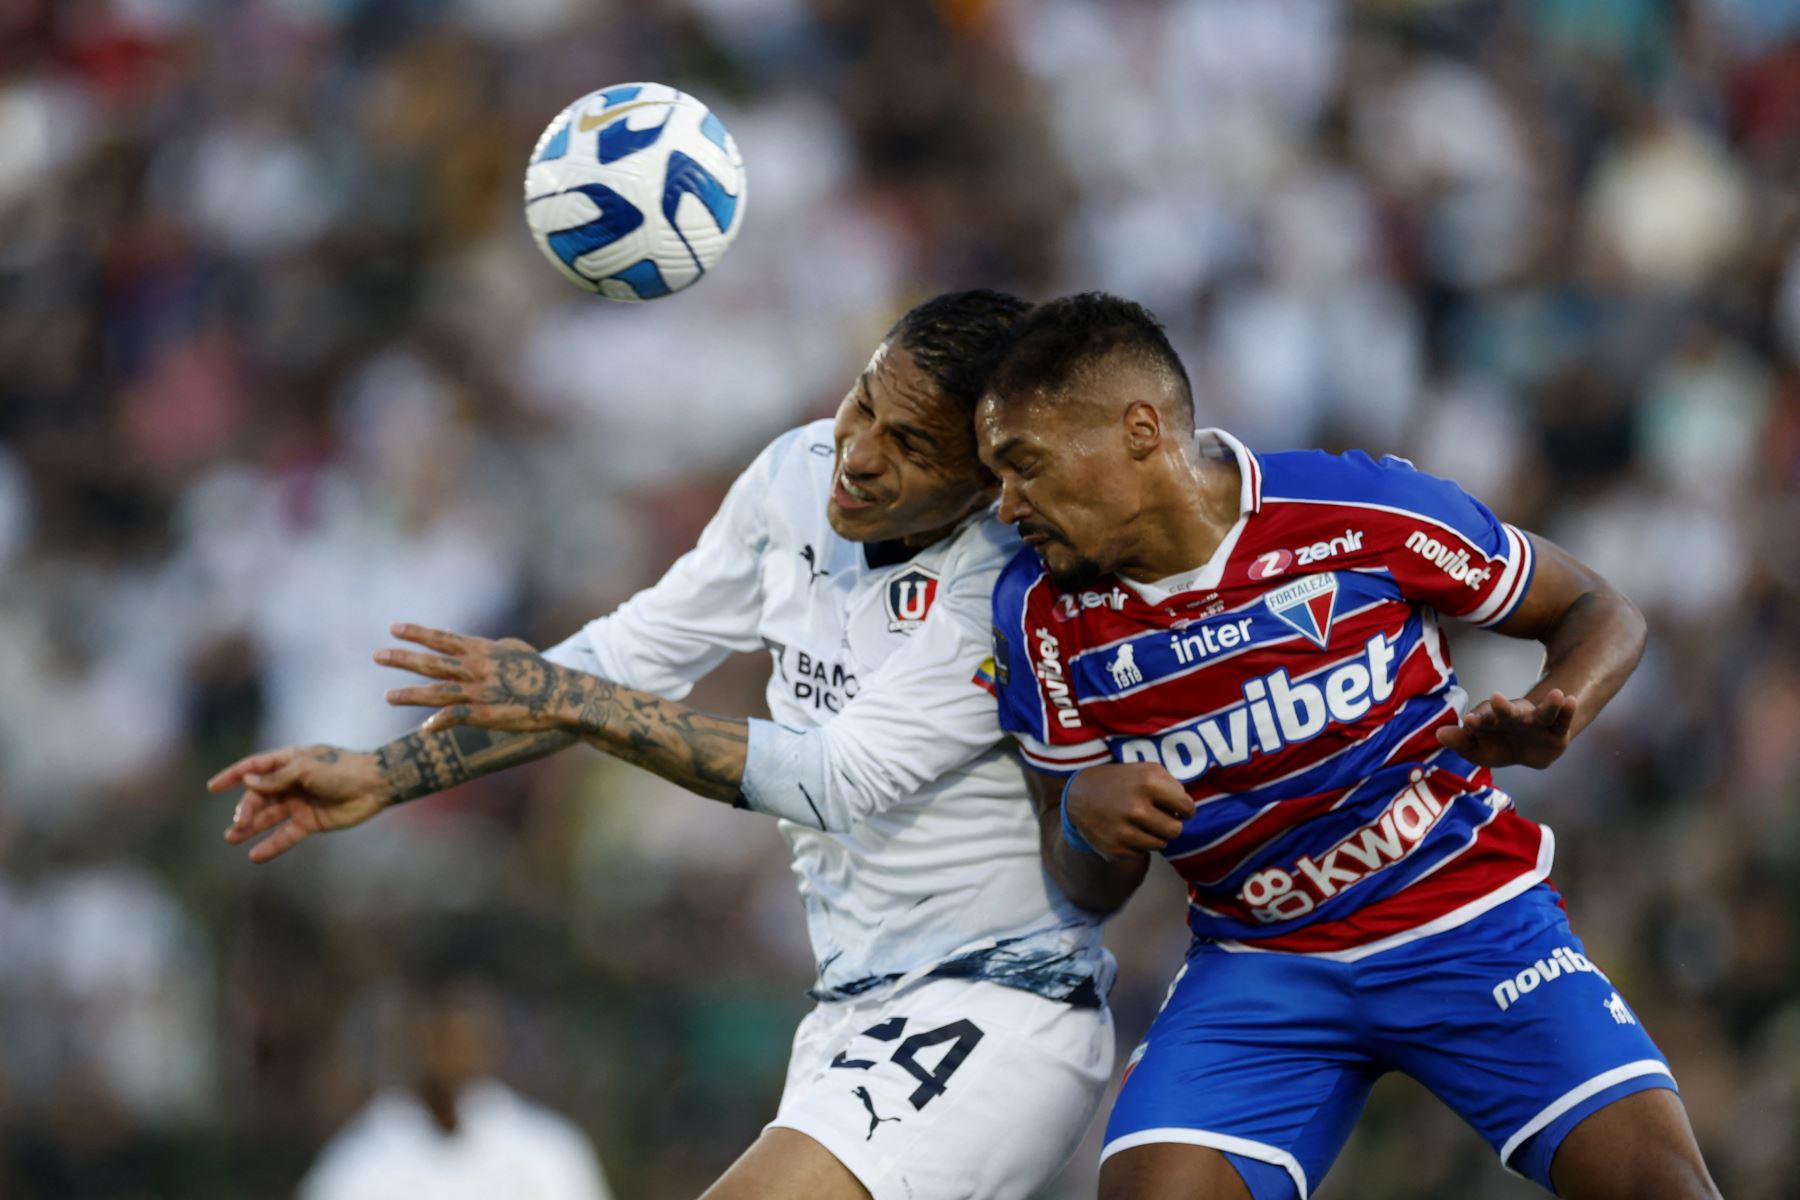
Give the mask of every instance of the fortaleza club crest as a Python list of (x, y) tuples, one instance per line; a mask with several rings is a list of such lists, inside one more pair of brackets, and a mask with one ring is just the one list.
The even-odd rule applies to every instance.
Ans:
[(885, 594), (885, 604), (890, 632), (910, 633), (924, 621), (934, 603), (938, 586), (937, 575), (922, 567), (912, 566), (894, 576), (888, 583)]
[(1265, 595), (1264, 602), (1270, 613), (1322, 648), (1327, 645), (1334, 612), (1337, 583), (1336, 574), (1325, 573), (1307, 576)]

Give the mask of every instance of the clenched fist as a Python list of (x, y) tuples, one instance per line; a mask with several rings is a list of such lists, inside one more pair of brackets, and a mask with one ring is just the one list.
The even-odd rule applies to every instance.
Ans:
[(1074, 777), (1065, 794), (1064, 805), (1068, 819), (1089, 846), (1110, 859), (1161, 850), (1182, 833), (1183, 823), (1195, 813), (1195, 804), (1181, 784), (1162, 765), (1150, 763), (1117, 763), (1088, 768)]

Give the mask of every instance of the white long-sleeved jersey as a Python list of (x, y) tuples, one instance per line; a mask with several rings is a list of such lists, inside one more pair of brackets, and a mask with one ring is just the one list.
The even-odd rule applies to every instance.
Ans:
[(766, 696), (775, 724), (755, 722), (743, 791), (749, 806), (775, 813), (792, 851), (818, 968), (815, 996), (832, 999), (863, 993), (907, 974), (982, 978), (1079, 1003), (1097, 1003), (1110, 985), (1112, 970), (1095, 918), (1069, 903), (1041, 866), (1037, 823), (1018, 763), (1004, 744), (994, 700), (976, 679), (990, 653), (992, 583), (1018, 545), (1010, 532), (983, 513), (904, 562), (871, 566), (862, 545), (839, 538), (826, 519), (835, 455), (831, 422), (821, 420), (777, 438), (736, 482), (696, 545), (658, 582), (550, 652), (554, 660), (669, 699), (678, 699), (731, 652), (767, 648), (774, 661)]

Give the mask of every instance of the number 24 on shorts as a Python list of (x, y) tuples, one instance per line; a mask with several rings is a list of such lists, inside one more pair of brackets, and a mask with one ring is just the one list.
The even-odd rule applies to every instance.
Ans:
[[(944, 1092), (948, 1081), (984, 1036), (982, 1031), (966, 1018), (901, 1040), (908, 1018), (894, 1017), (867, 1028), (859, 1036), (883, 1043), (900, 1042), (890, 1060), (913, 1076), (920, 1083), (909, 1098), (914, 1110), (920, 1110), (932, 1099)], [(847, 1049), (838, 1053), (831, 1062), (830, 1067), (844, 1069), (867, 1069), (878, 1065), (878, 1059), (851, 1058)], [(917, 1060), (919, 1052), (950, 1042), (934, 1069), (928, 1069)]]

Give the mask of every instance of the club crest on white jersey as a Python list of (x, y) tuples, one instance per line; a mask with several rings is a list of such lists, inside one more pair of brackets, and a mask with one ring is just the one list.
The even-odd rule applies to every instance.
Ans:
[(916, 565), (898, 573), (888, 584), (885, 593), (885, 602), (889, 632), (910, 633), (924, 621), (937, 597), (938, 577), (928, 569)]

